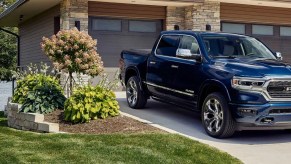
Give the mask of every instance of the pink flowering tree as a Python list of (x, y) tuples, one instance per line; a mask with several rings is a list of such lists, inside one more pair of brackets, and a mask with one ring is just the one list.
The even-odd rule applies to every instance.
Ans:
[(41, 44), (42, 49), (49, 58), (53, 63), (54, 68), (58, 70), (62, 70), (65, 72), (69, 73), (70, 88), (70, 92), (72, 92), (72, 83), (73, 77), (72, 75), (74, 72), (79, 74), (81, 73), (89, 75), (94, 77), (100, 74), (103, 70), (103, 63), (100, 57), (96, 50), (97, 41), (92, 39), (87, 33), (78, 31), (79, 30), (75, 28), (70, 30), (61, 30), (58, 34), (54, 35), (50, 38), (43, 37), (43, 40)]

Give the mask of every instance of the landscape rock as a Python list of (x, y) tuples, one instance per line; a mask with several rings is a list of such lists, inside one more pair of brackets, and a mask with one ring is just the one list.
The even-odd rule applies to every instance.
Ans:
[(31, 113), (27, 113), (19, 112), (21, 107), (21, 105), (20, 104), (12, 103), (10, 98), (5, 108), (7, 115), (8, 122), (7, 120), (7, 122), (9, 127), (21, 130), (30, 131), (43, 132), (45, 132), (52, 133), (50, 132), (57, 133), (59, 132), (59, 124), (55, 123), (52, 123), (44, 122), (44, 116), (43, 114)]

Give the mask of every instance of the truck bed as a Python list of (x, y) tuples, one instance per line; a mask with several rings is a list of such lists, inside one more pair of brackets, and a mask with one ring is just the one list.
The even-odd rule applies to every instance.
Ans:
[(141, 75), (142, 80), (144, 80), (146, 75), (147, 65), (147, 60), (150, 55), (152, 50), (150, 49), (133, 49), (129, 50), (126, 50), (122, 51), (121, 55), (120, 64), (121, 77), (119, 78), (123, 79), (123, 82), (125, 82), (125, 73), (126, 69), (132, 69), (138, 71), (142, 76)]
[(128, 50), (125, 50), (121, 53), (134, 55), (145, 56), (149, 56), (152, 50), (150, 49), (132, 49)]

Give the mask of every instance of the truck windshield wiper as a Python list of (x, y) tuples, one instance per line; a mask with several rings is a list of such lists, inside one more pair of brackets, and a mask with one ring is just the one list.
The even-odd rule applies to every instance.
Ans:
[(234, 59), (238, 57), (235, 56), (212, 56), (210, 57), (217, 58), (221, 58)]

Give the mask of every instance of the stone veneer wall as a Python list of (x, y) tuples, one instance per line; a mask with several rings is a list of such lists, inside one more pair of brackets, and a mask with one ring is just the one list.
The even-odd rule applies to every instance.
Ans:
[(214, 2), (206, 1), (203, 3), (194, 3), (192, 12), (193, 11), (192, 15), (193, 15), (192, 19), (193, 23), (193, 30), (198, 31), (205, 31), (206, 29), (206, 24), (210, 24), (212, 28), (212, 31), (220, 31), (220, 2)]
[[(73, 85), (78, 86), (86, 86), (89, 84), (89, 80), (92, 78), (90, 76), (82, 74), (78, 75), (75, 73), (73, 73)], [(70, 97), (70, 92), (69, 79), (68, 81), (69, 74), (67, 73), (62, 72), (60, 79), (61, 86), (65, 87), (64, 88), (64, 94), (66, 97)]]
[(174, 30), (174, 25), (179, 25), (179, 26), (181, 30), (185, 29), (185, 7), (178, 7), (168, 6), (167, 9), (166, 26), (166, 30)]
[(75, 27), (75, 21), (80, 21), (80, 30), (83, 31), (88, 31), (88, 0), (62, 0), (60, 9), (61, 17), (61, 29), (67, 30), (72, 28)]
[(8, 102), (5, 108), (5, 112), (7, 116), (8, 121), (8, 125), (9, 127), (21, 130), (31, 131), (40, 132), (52, 132), (56, 133), (59, 132), (59, 124), (53, 123), (44, 122), (44, 115), (40, 114), (32, 113), (25, 113), (19, 112), (19, 110), (21, 107), (21, 105), (15, 103), (11, 103), (11, 98), (9, 98)]
[(210, 24), (212, 28), (212, 31), (220, 31), (220, 2), (216, 2), (206, 1), (202, 3), (194, 3), (193, 5), (184, 7), (168, 7), (167, 10), (167, 18), (166, 29), (169, 30), (173, 30), (174, 26), (175, 25), (179, 25), (181, 30), (206, 31), (206, 24)]
[[(88, 23), (89, 19), (88, 12), (88, 0), (62, 0), (60, 4), (61, 22), (61, 29), (63, 30), (67, 30), (71, 29), (75, 27), (75, 21), (80, 21), (80, 31), (84, 31), (88, 32)], [(69, 90), (69, 83), (67, 80), (68, 74), (63, 73), (61, 79), (61, 85), (66, 87), (65, 88), (65, 96), (69, 96), (70, 91)], [(80, 76), (82, 80), (82, 84), (88, 84), (89, 76), (85, 75)], [(75, 74), (74, 76), (74, 80), (77, 81), (79, 80)]]
[(188, 30), (192, 30), (194, 25), (193, 18), (193, 6), (189, 6), (185, 7), (185, 29)]

